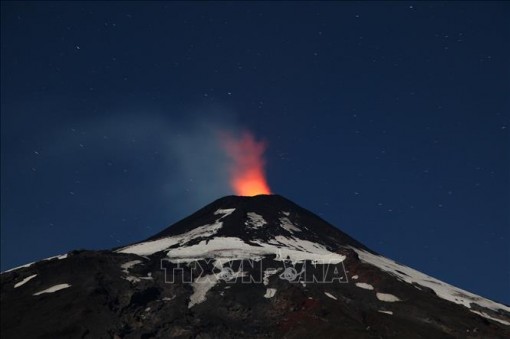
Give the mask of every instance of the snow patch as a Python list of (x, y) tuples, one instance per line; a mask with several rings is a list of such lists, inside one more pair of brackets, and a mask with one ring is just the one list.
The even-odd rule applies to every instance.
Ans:
[(293, 234), (295, 232), (293, 231), (300, 232), (302, 231), (296, 226), (286, 217), (283, 217), (279, 219), (280, 223), (280, 226), (289, 232)]
[(67, 253), (65, 254), (53, 256), (42, 260), (44, 260), (44, 261), (56, 259), (60, 260), (65, 259), (69, 256), (68, 255)]
[(60, 290), (70, 287), (71, 285), (64, 283), (65, 284), (60, 284), (53, 286), (49, 288), (33, 294), (35, 296), (46, 293), (53, 293)]
[(213, 213), (216, 215), (222, 215), (222, 216), (219, 220), (223, 219), (228, 216), (232, 214), (235, 210), (235, 208), (232, 208), (228, 209), (219, 209)]
[(11, 272), (12, 271), (23, 268), (29, 267), (37, 262), (31, 262), (20, 266), (15, 267), (2, 272), (3, 273)]
[(471, 308), (471, 303), (496, 311), (499, 310), (510, 312), (510, 307), (504, 305), (487, 299), (443, 282), (432, 277), (426, 275), (409, 267), (402, 265), (384, 257), (373, 254), (363, 250), (352, 247), (362, 261), (371, 264), (409, 284), (417, 285), (430, 288), (435, 292), (437, 296), (443, 299)]
[(146, 275), (148, 276), (142, 277), (138, 277), (138, 279), (145, 280), (153, 280), (152, 273), (150, 272)]
[(262, 216), (256, 213), (252, 212), (248, 212), (247, 215), (248, 219), (245, 223), (245, 225), (249, 227), (249, 228), (256, 229), (263, 227), (267, 222), (265, 220)]
[(201, 303), (206, 300), (206, 296), (207, 292), (211, 289), (217, 284), (218, 280), (215, 274), (210, 274), (212, 275), (208, 275), (201, 277), (197, 278), (192, 285), (194, 291), (190, 298), (189, 305), (188, 303), (188, 308), (190, 308), (197, 304)]
[(401, 300), (397, 297), (391, 294), (383, 293), (376, 293), (376, 297), (381, 301), (388, 302), (396, 302)]
[(37, 276), (37, 274), (35, 274), (30, 276), (29, 276), (14, 285), (14, 288), (17, 288), (23, 285), (29, 281)]
[(37, 277), (37, 274), (35, 274), (30, 276), (29, 276), (19, 282), (14, 285), (14, 288), (17, 288), (24, 285), (31, 280), (36, 277)]
[(210, 237), (217, 233), (219, 229), (223, 226), (222, 219), (234, 212), (235, 209), (219, 209), (213, 214), (222, 216), (212, 224), (197, 227), (186, 233), (170, 237), (139, 243), (122, 248), (116, 251), (120, 253), (128, 253), (140, 255), (150, 255), (163, 250), (167, 249), (172, 246), (177, 245), (182, 246), (194, 239), (199, 238), (205, 238)]
[(137, 282), (141, 280), (137, 277), (133, 276), (130, 275), (129, 270), (131, 268), (136, 265), (141, 263), (143, 261), (138, 260), (134, 260), (125, 263), (121, 265), (122, 271), (127, 276), (123, 278), (131, 282)]
[(337, 300), (337, 298), (331, 294), (327, 292), (324, 292), (325, 295), (332, 299)]
[[(9, 269), (0, 273), (5, 273), (17, 270), (23, 268), (29, 267), (38, 262), (31, 262), (26, 264)], [(39, 260), (42, 261), (46, 261), (54, 259), (58, 259), (60, 260), (64, 259), (68, 257), (68, 254), (61, 254), (63, 255), (59, 255), (50, 257), (43, 259)]]
[(373, 286), (367, 283), (360, 283), (362, 282), (354, 284), (357, 286), (357, 287), (369, 290), (373, 290), (374, 288)]
[(391, 311), (379, 310), (378, 312), (387, 314), (392, 315), (393, 315), (393, 312)]
[(124, 279), (130, 282), (135, 283), (140, 281), (140, 279), (139, 278), (134, 276), (129, 275), (125, 277), (124, 278)]
[(264, 296), (264, 298), (272, 298), (275, 294), (277, 291), (277, 289), (271, 288), (267, 288), (266, 292)]
[(305, 240), (277, 236), (272, 244), (256, 240), (252, 242), (260, 246), (256, 246), (246, 243), (239, 238), (233, 237), (216, 237), (209, 240), (203, 240), (198, 244), (170, 249), (167, 254), (171, 261), (180, 263), (201, 260), (208, 258), (235, 260), (242, 260), (246, 259), (259, 260), (264, 256), (269, 255), (276, 255), (275, 260), (289, 260), (294, 263), (309, 260), (320, 263), (327, 263), (336, 264), (342, 262), (345, 258), (345, 256), (330, 251), (318, 244)]
[(469, 310), (472, 312), (486, 318), (500, 323), (506, 325), (510, 326), (510, 322), (506, 321), (501, 319), (495, 318), (483, 312), (478, 311), (474, 310)]
[(121, 267), (124, 273), (128, 274), (129, 273), (129, 269), (136, 265), (141, 263), (143, 261), (139, 260), (134, 260), (125, 263), (121, 265)]

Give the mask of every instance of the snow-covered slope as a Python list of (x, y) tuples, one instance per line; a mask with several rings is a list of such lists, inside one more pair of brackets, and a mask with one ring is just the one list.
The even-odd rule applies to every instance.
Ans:
[[(266, 242), (260, 239), (252, 239), (248, 243), (238, 237), (227, 237), (217, 236), (218, 231), (222, 228), (223, 224), (221, 220), (235, 211), (235, 209), (218, 210), (213, 214), (222, 216), (210, 225), (200, 226), (188, 232), (181, 234), (148, 241), (121, 248), (117, 252), (148, 256), (163, 250), (170, 259), (176, 262), (187, 262), (210, 258), (218, 258), (234, 260), (248, 259), (259, 260), (264, 256), (273, 255), (279, 260), (288, 260), (295, 262), (307, 260), (316, 261), (326, 261), (336, 263), (343, 262), (345, 256), (329, 251), (325, 246), (318, 243), (291, 236), (278, 235)], [(253, 227), (252, 221), (256, 220), (257, 229), (262, 227), (266, 224), (261, 222), (262, 217), (252, 212), (247, 212), (250, 223), (245, 223), (245, 227)], [(291, 233), (298, 228), (286, 218), (282, 222), (280, 218), (280, 226)], [(191, 244), (197, 238), (200, 242)]]
[[(273, 208), (271, 216), (258, 205), (253, 205), (254, 210), (242, 206), (240, 211), (236, 212), (236, 208), (219, 208), (211, 214), (218, 218), (209, 224), (203, 225), (186, 232), (143, 242), (119, 249), (118, 252), (148, 256), (162, 251), (171, 262), (184, 263), (208, 259), (220, 259), (224, 262), (239, 260), (261, 260), (267, 256), (272, 256), (274, 260), (289, 261), (294, 264), (299, 262), (310, 261), (317, 263), (342, 263), (346, 256), (331, 249), (350, 248), (357, 253), (362, 262), (372, 265), (404, 282), (432, 289), (438, 297), (465, 307), (488, 319), (494, 320), (509, 326), (510, 322), (480, 311), (481, 308), (496, 312), (502, 311), (510, 313), (510, 308), (506, 306), (455, 287), (360, 247), (340, 241), (334, 244), (329, 241), (323, 241), (325, 237), (311, 236), (321, 231), (314, 229), (315, 224), (303, 222), (295, 213), (288, 212), (296, 209), (284, 202), (282, 209), (277, 211)], [(238, 236), (223, 236), (224, 223), (231, 217), (236, 221), (235, 214), (243, 214), (244, 222), (234, 225)], [(398, 301), (398, 297), (380, 293), (376, 295), (379, 300), (391, 302)], [(373, 285), (358, 281), (357, 287), (373, 290)], [(280, 198), (273, 198), (277, 201), (273, 206), (281, 205)]]
[(377, 254), (317, 216), (280, 196), (270, 195), (251, 197), (223, 197), (146, 240), (109, 251), (75, 251), (65, 255), (51, 258), (2, 273), (2, 333), (9, 337), (59, 337), (61, 333), (72, 333), (68, 337), (197, 337), (343, 337), (368, 338), (379, 337), (414, 338), (445, 337), (510, 338), (510, 308), (445, 283)]
[[(370, 253), (366, 251), (353, 248), (363, 262), (373, 265), (405, 282), (418, 286), (427, 287), (434, 291), (437, 296), (454, 303), (462, 305), (470, 309), (475, 308), (485, 308), (496, 312), (501, 311), (510, 313), (510, 307), (482, 297), (453, 286), (415, 270), (406, 266), (399, 264), (394, 261), (384, 257)], [(510, 321), (505, 320), (493, 317), (487, 314), (474, 310), (470, 310), (489, 319), (494, 320), (506, 325), (510, 325)]]

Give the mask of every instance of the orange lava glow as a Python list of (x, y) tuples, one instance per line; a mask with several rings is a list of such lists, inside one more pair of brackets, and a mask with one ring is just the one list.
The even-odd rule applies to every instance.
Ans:
[(240, 138), (236, 138), (229, 134), (223, 134), (222, 137), (224, 147), (229, 157), (232, 161), (229, 168), (230, 180), (230, 184), (236, 195), (251, 196), (262, 194), (270, 194), (271, 192), (265, 176), (265, 161), (263, 156), (267, 145), (263, 142), (258, 142), (251, 133), (245, 131)]

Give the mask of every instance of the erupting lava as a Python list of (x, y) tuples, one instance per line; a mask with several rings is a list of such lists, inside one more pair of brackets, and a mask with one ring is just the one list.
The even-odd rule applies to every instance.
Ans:
[(230, 184), (235, 193), (242, 196), (252, 196), (262, 194), (270, 194), (271, 192), (266, 180), (264, 168), (265, 162), (263, 158), (263, 154), (266, 148), (265, 142), (258, 142), (251, 133), (245, 131), (239, 139), (229, 134), (222, 134), (223, 145), (232, 162), (230, 166)]

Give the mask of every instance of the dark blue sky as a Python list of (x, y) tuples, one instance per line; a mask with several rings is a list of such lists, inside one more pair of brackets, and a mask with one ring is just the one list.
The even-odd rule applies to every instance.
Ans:
[(272, 189), (319, 215), (380, 253), (456, 286), (510, 304), (509, 128), (510, 59), (509, 4), (504, 2), (218, 3), (127, 3), (1, 2), (1, 269), (7, 268), (79, 248), (96, 249), (113, 247), (146, 238), (222, 195), (232, 194), (225, 180), (224, 158), (213, 139), (216, 130), (241, 131), (246, 128), (268, 143), (267, 174)]

